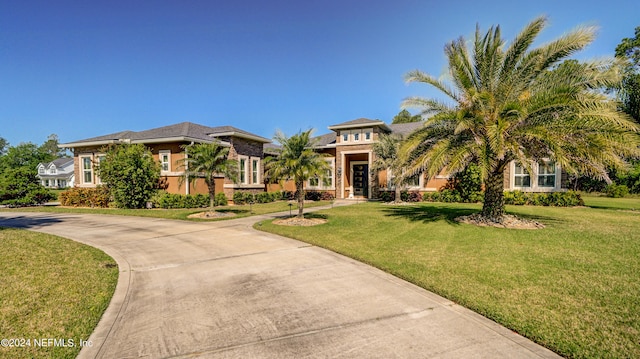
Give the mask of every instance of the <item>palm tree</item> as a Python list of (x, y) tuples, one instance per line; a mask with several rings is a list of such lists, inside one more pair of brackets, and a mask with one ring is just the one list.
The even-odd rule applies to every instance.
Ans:
[(212, 143), (201, 143), (184, 146), (186, 155), (184, 159), (180, 160), (180, 167), (185, 170), (180, 181), (180, 186), (186, 180), (190, 182), (194, 181), (198, 178), (203, 178), (208, 188), (210, 203), (210, 212), (216, 204), (215, 197), (215, 177), (223, 175), (234, 182), (237, 182), (238, 168), (238, 162), (228, 158), (229, 148), (214, 142)]
[(470, 163), (478, 163), (485, 190), (481, 215), (487, 219), (500, 222), (504, 217), (503, 181), (505, 168), (512, 161), (518, 161), (531, 173), (532, 160), (549, 159), (559, 164), (569, 173), (580, 173), (602, 179), (608, 179), (607, 166), (618, 168), (626, 165), (625, 158), (639, 155), (638, 127), (624, 114), (617, 110), (617, 104), (598, 89), (612, 87), (620, 78), (619, 65), (613, 60), (589, 61), (577, 66), (555, 66), (561, 61), (591, 43), (595, 37), (595, 28), (585, 27), (579, 28), (545, 45), (531, 49), (532, 44), (547, 22), (546, 17), (539, 17), (526, 26), (507, 47), (501, 37), (500, 26), (492, 27), (483, 35), (478, 27), (469, 49), (464, 38), (453, 41), (445, 47), (451, 84), (417, 70), (406, 75), (407, 81), (425, 83), (441, 91), (453, 104), (435, 99), (416, 97), (405, 99), (404, 107), (421, 107), (424, 115), (433, 115), (426, 122), (425, 127), (412, 134), (402, 146), (399, 156), (412, 174), (423, 171), (431, 178), (442, 172), (455, 173), (465, 168)]
[(277, 157), (270, 157), (265, 160), (265, 168), (267, 173), (267, 177), (272, 181), (293, 180), (296, 188), (295, 197), (298, 203), (298, 218), (303, 218), (304, 198), (304, 182), (313, 177), (324, 175), (330, 167), (321, 154), (313, 150), (314, 142), (311, 137), (312, 129), (304, 132), (300, 132), (287, 138), (282, 132), (277, 131), (274, 137), (275, 142), (281, 146)]
[(398, 161), (398, 150), (402, 140), (401, 136), (397, 136), (390, 134), (381, 134), (378, 141), (373, 144), (373, 149), (374, 159), (371, 170), (372, 175), (377, 175), (380, 171), (385, 170), (387, 174), (387, 180), (391, 185), (392, 181), (388, 177), (393, 171), (396, 175), (393, 180), (393, 184), (395, 185), (395, 202), (401, 201), (401, 185), (400, 180), (403, 178), (397, 174), (401, 173), (402, 169), (400, 161)]

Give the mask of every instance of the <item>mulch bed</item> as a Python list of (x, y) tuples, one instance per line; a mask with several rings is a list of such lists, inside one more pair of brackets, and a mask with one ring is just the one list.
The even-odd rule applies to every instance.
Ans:
[(540, 229), (545, 228), (544, 224), (534, 221), (524, 219), (511, 215), (505, 215), (499, 219), (491, 219), (484, 217), (479, 214), (473, 214), (468, 216), (463, 216), (456, 218), (456, 221), (463, 223), (471, 224), (479, 226), (489, 226), (501, 228), (520, 229)]
[(313, 226), (321, 224), (327, 223), (327, 219), (315, 218), (303, 218), (292, 217), (284, 219), (278, 219), (273, 221), (273, 224), (279, 225), (290, 226)]

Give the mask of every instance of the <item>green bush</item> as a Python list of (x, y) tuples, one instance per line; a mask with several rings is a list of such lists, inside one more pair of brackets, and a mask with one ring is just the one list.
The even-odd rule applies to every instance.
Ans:
[(579, 206), (583, 206), (584, 202), (579, 193), (573, 191), (561, 192), (538, 193), (515, 191), (504, 192), (504, 198), (505, 204), (512, 205), (524, 205), (547, 206), (566, 207)]
[[(476, 164), (472, 163), (463, 170), (457, 173), (447, 182), (446, 189), (455, 191), (455, 194), (446, 194), (447, 198), (459, 196), (461, 202), (471, 203), (478, 202), (478, 194), (482, 189), (482, 180), (480, 168)], [(459, 202), (458, 199), (452, 202)]]
[(101, 186), (93, 188), (88, 188), (74, 187), (60, 193), (58, 198), (62, 206), (84, 207), (95, 207), (108, 208), (111, 201), (111, 197), (108, 188)]
[(0, 175), (0, 204), (15, 206), (25, 206), (41, 204), (56, 198), (51, 192), (40, 184), (40, 180), (36, 176), (35, 171), (26, 167), (19, 167), (14, 169), (10, 169)]
[(405, 190), (401, 192), (401, 200), (404, 202), (419, 202), (423, 199), (419, 192), (415, 191), (411, 191), (411, 192)]
[(307, 191), (305, 194), (305, 200), (317, 201), (324, 200), (331, 200), (335, 199), (335, 196), (329, 192), (325, 191)]
[(394, 192), (386, 191), (380, 191), (378, 194), (378, 198), (383, 202), (391, 202), (393, 201), (395, 197), (395, 193)]
[(605, 192), (608, 197), (619, 198), (625, 197), (629, 193), (629, 189), (627, 186), (622, 184), (620, 185), (613, 183), (612, 183), (605, 188)]
[(151, 201), (155, 207), (167, 209), (188, 208), (201, 208), (209, 206), (209, 199), (208, 195), (201, 194), (191, 195), (173, 194), (163, 191), (159, 191), (152, 197)]
[(214, 199), (216, 207), (217, 206), (225, 206), (229, 203), (228, 202), (226, 195), (223, 193), (217, 193)]

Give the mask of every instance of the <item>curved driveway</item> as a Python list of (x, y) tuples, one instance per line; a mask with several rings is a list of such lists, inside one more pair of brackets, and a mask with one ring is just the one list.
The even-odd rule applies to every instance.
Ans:
[(89, 215), (1, 212), (0, 226), (22, 227), (68, 238), (102, 249), (118, 262), (120, 275), (115, 295), (91, 338), (94, 346), (83, 348), (80, 358), (276, 358), (296, 357), (394, 358), (526, 358), (557, 357), (553, 353), (479, 315), (438, 296), (369, 266), (314, 246), (252, 229), (251, 224), (265, 216), (207, 223), (131, 217)]

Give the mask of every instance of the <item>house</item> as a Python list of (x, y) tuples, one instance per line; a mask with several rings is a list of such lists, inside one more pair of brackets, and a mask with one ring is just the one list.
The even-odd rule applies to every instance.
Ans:
[[(235, 183), (221, 176), (216, 181), (216, 193), (224, 192), (228, 199), (232, 199), (235, 192), (240, 191), (255, 193), (282, 189), (294, 190), (293, 183), (287, 182), (282, 186), (265, 184), (263, 163), (266, 156), (277, 154), (277, 146), (265, 138), (231, 126), (210, 127), (188, 122), (136, 132), (125, 131), (59, 145), (72, 150), (76, 185), (80, 187), (94, 187), (102, 182), (94, 169), (104, 156), (105, 146), (120, 143), (142, 143), (150, 149), (154, 157), (161, 165), (161, 178), (168, 192), (186, 194), (207, 193), (205, 181), (196, 181), (189, 185), (179, 183), (184, 170), (180, 167), (181, 160), (188, 156), (188, 149), (184, 146), (194, 143), (205, 143), (216, 142), (230, 148), (230, 158), (239, 162), (239, 182)], [(373, 145), (381, 134), (398, 134), (406, 137), (424, 124), (420, 122), (388, 125), (384, 121), (361, 118), (329, 126), (329, 133), (316, 137), (315, 150), (325, 155), (330, 168), (324, 176), (309, 179), (305, 184), (305, 189), (311, 191), (326, 191), (341, 199), (353, 198), (372, 199), (377, 198), (380, 191), (391, 191), (393, 174), (385, 171), (371, 174), (370, 169), (374, 160)], [(513, 161), (505, 172), (505, 189), (538, 192), (563, 190), (567, 175), (562, 173), (560, 166), (551, 162), (534, 163), (532, 175), (521, 166)], [(442, 175), (428, 180), (424, 175), (417, 175), (404, 188), (408, 190), (422, 192), (437, 191), (446, 185), (449, 177)]]
[(240, 167), (239, 182), (235, 183), (221, 176), (215, 180), (216, 192), (220, 193), (224, 192), (228, 198), (232, 198), (235, 191), (262, 192), (266, 189), (263, 180), (264, 144), (270, 143), (271, 140), (231, 126), (210, 127), (188, 122), (141, 131), (124, 131), (62, 144), (59, 146), (73, 151), (74, 171), (77, 179), (76, 186), (83, 187), (94, 187), (102, 183), (94, 167), (104, 158), (106, 146), (121, 143), (142, 144), (151, 150), (154, 157), (161, 165), (161, 181), (168, 192), (185, 194), (208, 193), (206, 185), (203, 180), (197, 180), (189, 184), (180, 180), (184, 172), (180, 162), (188, 155), (187, 145), (198, 143), (209, 143), (216, 142), (229, 148), (229, 158), (238, 161)]
[(51, 162), (43, 163), (39, 163), (37, 167), (37, 175), (44, 187), (54, 189), (60, 189), (74, 186), (75, 182), (74, 165), (74, 158), (59, 158)]
[[(327, 191), (334, 194), (336, 198), (359, 198), (368, 199), (377, 198), (380, 191), (393, 191), (392, 179), (394, 174), (383, 171), (373, 175), (370, 170), (374, 160), (373, 145), (383, 133), (401, 135), (405, 137), (422, 126), (422, 122), (387, 125), (384, 121), (361, 118), (329, 126), (331, 133), (316, 137), (316, 150), (326, 155), (331, 168), (324, 177), (309, 179), (305, 185), (306, 190)], [(551, 162), (547, 161), (532, 164), (533, 172), (530, 176), (521, 165), (513, 162), (505, 172), (505, 190), (517, 190), (535, 192), (547, 192), (564, 190), (566, 182), (566, 174), (562, 173), (560, 166)], [(407, 191), (425, 192), (438, 191), (447, 184), (450, 176), (440, 175), (428, 180), (425, 175), (417, 175), (404, 186)]]

